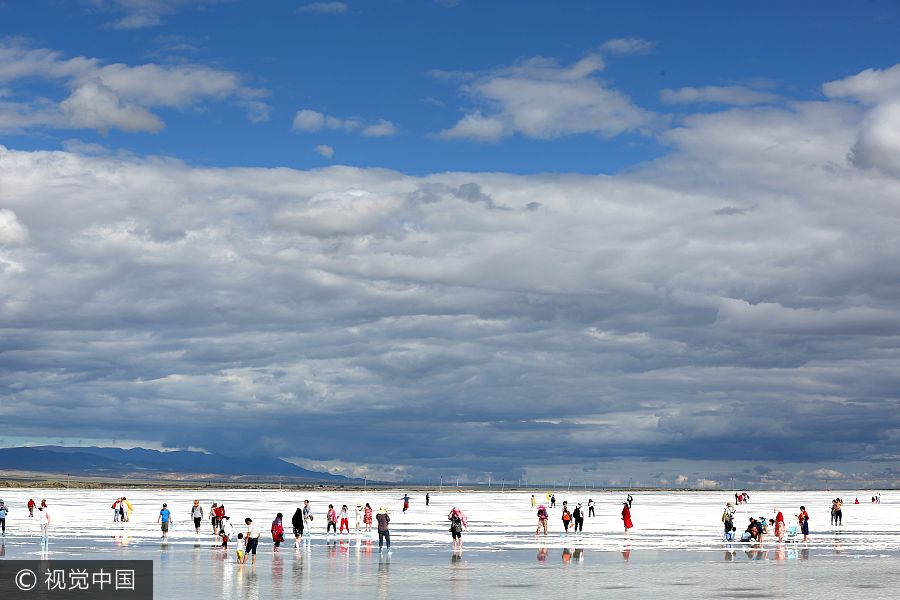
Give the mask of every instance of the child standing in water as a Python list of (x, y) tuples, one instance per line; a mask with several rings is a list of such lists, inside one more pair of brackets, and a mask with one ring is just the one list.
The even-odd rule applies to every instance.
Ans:
[(222, 541), (221, 547), (227, 550), (228, 546), (228, 541), (232, 538), (234, 531), (234, 527), (230, 522), (230, 518), (226, 516), (219, 524), (220, 529), (219, 531)]
[(236, 554), (238, 563), (243, 563), (243, 557), (246, 543), (245, 538), (243, 533), (239, 533), (237, 539), (237, 545)]

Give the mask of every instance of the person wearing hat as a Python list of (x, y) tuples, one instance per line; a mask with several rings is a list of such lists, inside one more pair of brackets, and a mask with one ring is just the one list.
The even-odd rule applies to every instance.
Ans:
[(727, 538), (729, 532), (731, 532), (734, 526), (734, 516), (736, 512), (733, 503), (729, 501), (727, 502), (721, 519), (724, 525), (724, 531)]
[(167, 507), (167, 503), (163, 503), (157, 521), (161, 526), (162, 535), (163, 539), (167, 539), (169, 530), (171, 524), (174, 524), (174, 522), (171, 518), (171, 513)]
[(360, 523), (363, 511), (362, 503), (357, 503), (355, 513), (355, 530), (359, 531), (360, 527)]
[(537, 512), (538, 524), (535, 535), (539, 534), (542, 528), (544, 536), (547, 536), (549, 516), (549, 514), (545, 505), (541, 504), (538, 508)]
[(584, 514), (582, 508), (582, 503), (577, 503), (576, 507), (572, 514), (574, 526), (574, 533), (583, 532)]
[(390, 551), (391, 545), (389, 526), (390, 519), (387, 508), (382, 505), (377, 512), (376, 516), (377, 524), (378, 522), (377, 528), (379, 539), (379, 550), (382, 551), (382, 546), (386, 543), (388, 551)]

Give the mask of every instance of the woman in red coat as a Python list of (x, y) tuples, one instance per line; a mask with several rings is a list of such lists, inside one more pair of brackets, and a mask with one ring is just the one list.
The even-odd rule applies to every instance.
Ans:
[(626, 534), (630, 528), (634, 527), (631, 519), (630, 511), (627, 501), (623, 503), (622, 518), (624, 525)]

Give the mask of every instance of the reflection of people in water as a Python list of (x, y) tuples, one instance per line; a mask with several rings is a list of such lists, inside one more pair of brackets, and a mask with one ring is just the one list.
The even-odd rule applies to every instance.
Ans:
[(729, 561), (734, 561), (736, 553), (731, 543), (726, 545), (724, 552), (724, 560)]
[(581, 548), (576, 548), (573, 552), (573, 561), (580, 563), (584, 562), (584, 550)]
[(567, 564), (571, 561), (572, 555), (572, 551), (568, 548), (564, 548), (562, 551), (562, 560), (563, 564)]
[(746, 555), (749, 560), (765, 560), (768, 554), (768, 550), (763, 550), (759, 548), (751, 548), (745, 551)]
[(538, 548), (537, 557), (537, 561), (540, 563), (545, 563), (548, 555), (549, 550), (545, 547)]
[(630, 545), (625, 545), (622, 550), (621, 553), (625, 561), (629, 561), (630, 557), (631, 551)]

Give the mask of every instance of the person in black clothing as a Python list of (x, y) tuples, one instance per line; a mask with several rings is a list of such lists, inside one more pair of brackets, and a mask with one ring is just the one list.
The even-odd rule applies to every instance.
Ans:
[(583, 531), (584, 515), (581, 506), (583, 505), (579, 502), (572, 514), (574, 525), (574, 531), (576, 532)]
[(627, 501), (629, 509), (631, 509), (633, 500), (633, 498), (631, 494), (628, 494), (627, 499)]
[(750, 535), (750, 539), (759, 543), (763, 542), (762, 541), (762, 537), (764, 532), (764, 528), (761, 522), (760, 522), (755, 518), (750, 516), (749, 520), (749, 524), (746, 530)]
[(294, 547), (299, 547), (301, 538), (304, 531), (304, 518), (302, 509), (298, 507), (292, 517), (291, 523), (295, 537), (295, 542)]
[(551, 501), (551, 508), (555, 508), (556, 505), (555, 494), (551, 494), (550, 503)]

